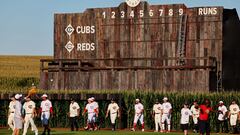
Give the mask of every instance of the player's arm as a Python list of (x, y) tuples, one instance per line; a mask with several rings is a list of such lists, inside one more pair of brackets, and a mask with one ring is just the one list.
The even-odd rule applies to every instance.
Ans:
[(85, 107), (83, 112), (82, 115), (83, 117), (87, 111), (86, 107)]
[(120, 113), (120, 109), (118, 108), (117, 112), (118, 114), (119, 119), (121, 115)]

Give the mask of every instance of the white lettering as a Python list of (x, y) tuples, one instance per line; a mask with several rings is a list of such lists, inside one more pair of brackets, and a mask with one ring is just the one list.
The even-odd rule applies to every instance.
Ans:
[(218, 11), (217, 12), (217, 8), (199, 8), (198, 11), (198, 15), (217, 15)]
[(95, 43), (78, 43), (77, 46), (77, 51), (94, 51), (95, 49)]
[(76, 31), (78, 34), (88, 34), (95, 33), (95, 26), (77, 26)]

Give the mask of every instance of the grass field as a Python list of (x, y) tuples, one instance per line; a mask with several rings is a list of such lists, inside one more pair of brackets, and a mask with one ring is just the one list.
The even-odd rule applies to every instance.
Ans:
[[(117, 131), (113, 132), (109, 130), (107, 131), (108, 130), (100, 131), (81, 131), (75, 132), (77, 131), (72, 132), (64, 130), (54, 129), (52, 129), (51, 135), (156, 135), (160, 134), (173, 135), (180, 135), (184, 134), (179, 132), (178, 133), (174, 132), (176, 133), (155, 133), (152, 131), (148, 131), (144, 132), (138, 131), (134, 132), (123, 130), (125, 131)], [(6, 129), (0, 129), (0, 134), (3, 135), (8, 135), (12, 132)], [(28, 135), (34, 135), (34, 133), (30, 131), (29, 130)], [(193, 133), (189, 133), (189, 135), (198, 135), (194, 133)], [(215, 133), (211, 134), (212, 135), (220, 135), (218, 134), (213, 134)], [(41, 134), (41, 131), (38, 133)], [(225, 134), (220, 134), (223, 135)]]

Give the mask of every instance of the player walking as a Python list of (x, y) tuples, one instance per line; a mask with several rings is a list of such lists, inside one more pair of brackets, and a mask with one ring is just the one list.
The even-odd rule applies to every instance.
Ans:
[(153, 114), (155, 122), (155, 131), (153, 132), (158, 132), (159, 130), (159, 126), (160, 128), (161, 129), (162, 129), (161, 125), (162, 127), (161, 122), (162, 110), (162, 106), (159, 102), (158, 99), (157, 99), (153, 107)]
[(15, 107), (15, 101), (16, 101), (14, 97), (14, 95), (10, 97), (11, 101), (9, 104), (9, 110), (8, 115), (9, 113), (8, 118), (8, 123), (10, 130), (11, 128), (13, 132), (14, 128), (14, 124), (13, 126), (14, 121), (14, 117)]
[(180, 122), (182, 130), (184, 131), (184, 135), (187, 135), (188, 133), (189, 121), (189, 117), (192, 116), (192, 113), (188, 107), (188, 105), (189, 104), (185, 103), (183, 108), (181, 110), (181, 118)]
[(23, 122), (22, 111), (22, 106), (21, 101), (22, 95), (18, 94), (15, 95), (16, 102), (15, 100), (15, 105), (14, 120), (14, 128), (13, 135), (19, 135), (19, 133), (23, 126)]
[(112, 131), (115, 131), (116, 129), (116, 123), (115, 125), (116, 121), (116, 118), (119, 117), (120, 117), (119, 107), (118, 104), (113, 100), (115, 99), (112, 99), (110, 105), (109, 103), (106, 115), (106, 119), (107, 118), (109, 113), (110, 113), (110, 118), (112, 126)]
[(205, 100), (203, 104), (199, 106), (200, 109), (199, 122), (200, 135), (204, 135), (206, 132), (206, 135), (210, 135), (210, 125), (209, 118), (209, 114), (212, 110), (211, 106), (210, 105), (210, 100), (206, 99)]
[(84, 129), (87, 129), (92, 130), (94, 130), (92, 129), (97, 130), (97, 128), (95, 124), (97, 111), (95, 104), (92, 99), (93, 98), (89, 98), (88, 101), (88, 103), (85, 108), (82, 114), (83, 116), (87, 111), (88, 115), (87, 124), (87, 128)]
[(191, 110), (193, 122), (194, 123), (193, 132), (197, 133), (198, 131), (198, 120), (200, 112), (200, 110), (198, 106), (198, 102), (196, 100), (192, 103), (194, 104), (192, 105), (190, 110)]
[(42, 100), (40, 108), (41, 116), (41, 120), (44, 127), (44, 131), (43, 131), (42, 135), (45, 135), (47, 131), (48, 135), (50, 135), (50, 131), (49, 122), (50, 115), (54, 114), (53, 113), (53, 110), (51, 101), (46, 98), (49, 97), (45, 94), (42, 95)]
[(218, 112), (217, 128), (217, 133), (221, 132), (220, 131), (220, 127), (221, 129), (221, 131), (226, 133), (228, 132), (228, 128), (227, 113), (228, 111), (226, 106), (225, 106), (223, 101), (219, 101)]
[(71, 99), (71, 102), (69, 108), (69, 114), (71, 126), (71, 131), (74, 131), (74, 126), (76, 129), (77, 132), (79, 128), (79, 126), (78, 128), (77, 117), (79, 117), (80, 109), (79, 104), (77, 102), (76, 103), (74, 99)]
[(95, 127), (94, 130), (98, 130), (100, 128), (99, 125), (99, 107), (98, 102), (96, 102), (94, 97), (91, 97), (92, 102), (94, 105), (94, 107), (96, 111), (95, 119), (94, 124)]
[(163, 107), (162, 112), (162, 119), (161, 124), (162, 122), (162, 128), (161, 132), (163, 132), (165, 129), (165, 121), (167, 122), (168, 128), (167, 133), (170, 132), (171, 128), (171, 119), (172, 107), (171, 103), (168, 102), (168, 98), (166, 97), (164, 97), (163, 100), (164, 103), (162, 105), (162, 109)]
[(136, 99), (135, 101), (135, 105), (134, 110), (135, 108), (135, 113), (133, 125), (132, 131), (135, 131), (136, 130), (138, 119), (142, 125), (142, 132), (144, 132), (144, 116), (143, 112), (144, 110), (144, 106), (141, 104), (139, 99)]
[(27, 101), (24, 103), (23, 108), (25, 112), (24, 125), (23, 135), (26, 135), (29, 125), (30, 123), (32, 128), (32, 129), (35, 133), (35, 135), (38, 135), (38, 130), (35, 124), (33, 118), (36, 116), (35, 103), (28, 97), (24, 99)]
[(230, 126), (232, 127), (232, 131), (234, 134), (238, 133), (237, 124), (238, 117), (239, 113), (240, 109), (239, 111), (239, 106), (237, 105), (235, 100), (233, 100), (232, 103), (229, 108), (229, 115), (228, 116), (230, 120)]

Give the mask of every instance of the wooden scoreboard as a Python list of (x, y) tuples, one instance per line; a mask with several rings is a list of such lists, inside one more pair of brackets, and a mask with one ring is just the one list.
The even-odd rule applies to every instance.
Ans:
[(201, 91), (217, 90), (222, 88), (223, 57), (224, 7), (200, 7), (188, 8), (183, 4), (161, 5), (150, 5), (146, 2), (132, 3), (128, 0), (117, 7), (105, 8), (96, 8), (88, 9), (82, 13), (62, 13), (54, 15), (54, 59), (50, 60), (41, 60), (40, 88), (49, 89), (83, 90), (87, 89), (96, 90), (104, 90), (108, 89), (119, 90), (139, 90), (162, 91), (176, 91), (180, 90)]

